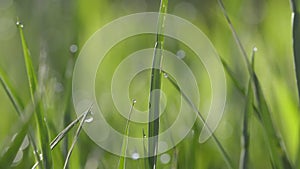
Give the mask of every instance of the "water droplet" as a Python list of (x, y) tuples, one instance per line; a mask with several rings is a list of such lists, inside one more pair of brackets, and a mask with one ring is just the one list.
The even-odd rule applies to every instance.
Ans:
[(134, 99), (131, 101), (135, 104), (137, 102), (136, 99)]
[(256, 48), (255, 46), (253, 49), (254, 52), (257, 52), (258, 50), (257, 46)]
[(183, 59), (186, 55), (185, 51), (181, 50), (178, 50), (176, 54), (176, 55), (179, 59)]
[(69, 49), (71, 53), (76, 53), (78, 49), (78, 46), (76, 44), (72, 44)]
[(19, 150), (14, 159), (13, 163), (17, 163), (21, 161), (23, 157), (23, 151), (21, 150)]
[(136, 160), (140, 158), (140, 155), (136, 152), (132, 154), (131, 157), (133, 160)]
[(169, 154), (166, 153), (166, 154), (161, 155), (160, 158), (161, 163), (165, 164), (169, 163), (171, 158)]
[(16, 137), (18, 133), (15, 133), (12, 137), (11, 142), (13, 142)]
[(88, 117), (90, 118), (86, 118), (85, 121), (87, 123), (89, 123), (93, 121), (93, 117)]
[(88, 112), (87, 116), (86, 117), (85, 122), (88, 123), (92, 122), (94, 119), (91, 112)]
[(166, 73), (163, 74), (165, 78), (168, 78), (168, 74)]
[(25, 137), (20, 148), (21, 150), (25, 150), (29, 145), (29, 141), (28, 136), (25, 136)]
[(24, 28), (24, 25), (19, 21), (17, 21), (16, 24), (17, 27), (20, 28)]

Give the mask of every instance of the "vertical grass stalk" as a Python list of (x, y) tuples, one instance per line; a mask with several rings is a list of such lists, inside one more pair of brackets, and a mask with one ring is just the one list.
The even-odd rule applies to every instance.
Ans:
[(157, 155), (158, 145), (159, 123), (160, 100), (161, 78), (162, 73), (160, 67), (161, 69), (162, 54), (164, 43), (164, 29), (165, 15), (167, 11), (168, 1), (169, 0), (161, 0), (159, 12), (159, 15), (157, 29), (156, 41), (153, 59), (151, 75), (150, 93), (149, 110), (148, 136), (148, 158), (149, 168), (151, 169), (155, 169), (156, 167)]
[(39, 103), (41, 102), (37, 102), (37, 99), (40, 99), (40, 95), (38, 90), (36, 74), (35, 74), (30, 55), (29, 50), (27, 46), (23, 31), (24, 25), (19, 21), (17, 21), (17, 26), (19, 30), (21, 41), (23, 52), (25, 63), (26, 69), (29, 85), (31, 99), (34, 106), (37, 106), (37, 109), (35, 109), (35, 114), (37, 126), (39, 134), (40, 143), (42, 154), (43, 163), (43, 167), (46, 169), (51, 169), (52, 167), (52, 160), (50, 148), (49, 143), (49, 138), (47, 126), (44, 117), (44, 113), (42, 109), (42, 104)]
[[(241, 141), (241, 145), (242, 147), (240, 155), (239, 169), (248, 169), (249, 167), (249, 146), (250, 142), (249, 123), (249, 116), (253, 109), (253, 98), (252, 81), (253, 75), (252, 73), (248, 82), (247, 92), (246, 99), (246, 103), (243, 115), (243, 123)], [(251, 62), (252, 66), (252, 70), (254, 66), (254, 60), (256, 49), (257, 48), (253, 48), (252, 55), (252, 60)]]
[[(298, 93), (298, 97), (299, 103), (298, 101), (298, 106), (299, 108), (300, 100), (300, 0), (291, 0), (292, 12), (292, 23), (293, 31), (292, 29), (293, 35), (292, 34), (293, 44), (294, 62), (295, 63), (296, 77)], [(299, 168), (300, 166), (300, 145), (299, 147), (300, 141), (300, 124), (299, 126), (299, 133), (298, 138), (299, 136), (298, 143), (298, 148), (296, 158), (296, 163), (295, 161), (296, 168)]]
[(126, 167), (126, 154), (128, 142), (129, 132), (129, 126), (132, 112), (134, 105), (136, 102), (136, 100), (133, 100), (132, 103), (130, 110), (128, 119), (126, 123), (124, 136), (122, 145), (122, 149), (121, 156), (119, 160), (118, 169), (125, 169)]

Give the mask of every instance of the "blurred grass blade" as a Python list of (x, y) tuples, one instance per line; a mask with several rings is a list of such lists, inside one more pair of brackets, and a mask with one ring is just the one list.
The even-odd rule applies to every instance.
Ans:
[(82, 117), (78, 128), (74, 137), (70, 148), (67, 154), (67, 156), (65, 160), (63, 169), (66, 169), (68, 166), (69, 160), (71, 156), (72, 152), (77, 141), (81, 130), (86, 119), (89, 114), (91, 114), (91, 111), (92, 105), (87, 112), (83, 113), (83, 117)]
[(22, 111), (24, 107), (21, 101), (21, 100), (16, 93), (9, 82), (8, 78), (7, 76), (1, 68), (0, 69), (0, 82), (8, 96), (13, 105), (17, 112), (20, 117), (22, 115)]
[(300, 99), (300, 90), (299, 92), (300, 86), (300, 46), (299, 48), (300, 44), (300, 1), (298, 0), (291, 0), (292, 9), (293, 11), (292, 18), (293, 36), (293, 47), (294, 59), (296, 72), (298, 91), (298, 95)]
[(39, 133), (40, 140), (40, 144), (42, 152), (43, 166), (47, 169), (51, 169), (52, 167), (52, 158), (49, 143), (49, 137), (47, 128), (46, 123), (44, 120), (44, 115), (42, 109), (41, 104), (36, 101), (35, 93), (36, 93), (38, 97), (37, 96), (38, 100), (40, 96), (37, 86), (37, 80), (32, 63), (29, 50), (27, 46), (23, 31), (24, 25), (19, 21), (16, 22), (17, 26), (19, 30), (21, 41), (23, 52), (25, 63), (27, 74), (32, 102), (34, 106), (38, 106), (35, 112), (36, 121)]
[[(0, 82), (8, 96), (14, 107), (16, 111), (20, 118), (23, 118), (24, 116), (24, 114), (22, 112), (24, 108), (23, 104), (22, 104), (21, 100), (18, 96), (18, 95), (15, 91), (10, 84), (7, 76), (1, 68), (0, 69)], [(32, 133), (29, 126), (28, 135), (28, 137), (32, 146), (36, 160), (40, 161), (39, 160), (39, 154), (37, 148), (37, 146)]]
[(233, 72), (225, 61), (221, 58), (221, 60), (222, 64), (230, 78), (234, 84), (241, 93), (245, 95), (246, 91), (245, 93), (245, 90), (239, 82), (235, 77)]
[(168, 79), (168, 80), (176, 89), (183, 97), (184, 99), (189, 105), (197, 114), (199, 118), (203, 124), (203, 125), (207, 126), (208, 131), (210, 132), (213, 139), (220, 151), (226, 163), (228, 168), (230, 169), (234, 169), (232, 161), (229, 156), (225, 149), (210, 128), (206, 123), (204, 117), (203, 117), (198, 109), (190, 99), (180, 88), (177, 84), (175, 80), (170, 77), (167, 73), (164, 73), (164, 77)]
[[(244, 97), (246, 97), (247, 94), (243, 88), (239, 83), (237, 79), (234, 75), (233, 71), (231, 71), (231, 70), (227, 63), (221, 58), (221, 61), (225, 69), (225, 70), (229, 76), (230, 78), (231, 79), (238, 90), (243, 96)], [(258, 109), (252, 101), (252, 107), (254, 111), (255, 114), (259, 120), (261, 120), (260, 113), (259, 115)]]
[(126, 167), (126, 154), (128, 142), (129, 132), (129, 126), (132, 112), (134, 105), (136, 102), (136, 100), (133, 100), (132, 103), (130, 110), (129, 115), (125, 128), (125, 135), (123, 139), (122, 148), (121, 156), (119, 160), (118, 169), (125, 169)]
[(268, 143), (269, 150), (271, 158), (272, 164), (275, 168), (280, 169), (291, 169), (292, 167), (291, 163), (290, 163), (286, 154), (286, 150), (283, 148), (281, 139), (277, 134), (274, 127), (269, 109), (264, 96), (263, 92), (256, 74), (254, 72), (254, 78), (253, 76), (254, 83), (256, 90), (256, 95), (259, 106), (259, 111), (261, 115), (262, 124), (265, 132), (265, 136)]
[[(299, 100), (298, 104), (300, 104), (300, 0), (291, 0), (292, 12), (292, 18), (293, 36), (293, 46), (294, 60), (296, 73), (296, 77), (298, 93), (298, 100)], [(300, 134), (299, 135), (298, 144), (298, 148), (296, 158), (296, 163), (295, 161), (296, 168), (299, 168), (300, 166)], [(299, 133), (300, 133), (300, 124), (299, 126)]]
[(219, 6), (220, 6), (223, 13), (227, 21), (232, 32), (234, 38), (238, 46), (241, 51), (246, 63), (247, 68), (250, 74), (251, 74), (252, 70), (251, 71), (251, 66), (246, 52), (240, 40), (236, 31), (233, 26), (231, 21), (228, 15), (224, 5), (222, 1), (223, 0), (218, 0)]
[(150, 93), (149, 110), (148, 136), (148, 156), (149, 168), (151, 169), (155, 169), (156, 167), (157, 155), (158, 145), (159, 123), (160, 98), (161, 80), (161, 66), (162, 54), (164, 43), (164, 29), (165, 15), (167, 12), (168, 0), (161, 0), (159, 12), (158, 23), (157, 28), (156, 41), (153, 59), (151, 75)]
[(175, 146), (173, 149), (174, 153), (173, 151), (173, 156), (172, 160), (171, 169), (177, 169), (178, 167), (178, 157), (179, 151), (177, 147)]
[[(249, 80), (248, 83), (246, 99), (246, 103), (243, 115), (243, 125), (242, 130), (241, 143), (242, 147), (240, 155), (239, 169), (248, 169), (249, 167), (249, 140), (250, 136), (249, 131), (249, 116), (251, 112), (252, 114), (253, 108), (253, 96), (252, 83), (252, 79), (253, 75), (251, 75)], [(252, 55), (252, 59), (251, 63), (252, 65), (252, 69), (253, 69), (255, 53), (256, 52), (256, 48), (253, 48)]]
[(16, 155), (17, 154), (28, 131), (28, 129), (34, 113), (30, 113), (28, 117), (21, 121), (22, 125), (19, 127), (19, 131), (18, 131), (9, 147), (1, 157), (0, 160), (0, 167), (4, 169), (7, 168), (11, 168), (11, 164), (12, 164)]
[(270, 151), (270, 154), (274, 167), (281, 169), (285, 167), (287, 168), (285, 169), (291, 168), (291, 164), (288, 159), (287, 156), (286, 152), (280, 138), (278, 137), (274, 127), (274, 125), (271, 119), (271, 114), (267, 105), (264, 95), (262, 94), (262, 90), (257, 78), (256, 74), (251, 66), (244, 48), (233, 26), (222, 2), (222, 0), (218, 0), (220, 6), (227, 21), (235, 39), (238, 46), (242, 52), (242, 54), (246, 62), (248, 71), (251, 78), (251, 76), (253, 76), (254, 84), (253, 89), (253, 93), (256, 93), (255, 97), (258, 102), (259, 106), (258, 105), (259, 116), (261, 119), (262, 126), (265, 132), (265, 135), (267, 138), (268, 143)]

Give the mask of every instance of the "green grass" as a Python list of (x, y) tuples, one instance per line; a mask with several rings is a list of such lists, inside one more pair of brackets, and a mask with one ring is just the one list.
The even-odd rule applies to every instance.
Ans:
[[(298, 0), (291, 0), (292, 9), (293, 13), (292, 23), (293, 27), (293, 50), (294, 58), (296, 73), (296, 78), (298, 90), (298, 101), (300, 97), (300, 57), (300, 47), (299, 49), (300, 43), (300, 5), (300, 1)], [(300, 146), (298, 146), (298, 150), (296, 159), (296, 168), (299, 168), (300, 166)], [(299, 128), (300, 130), (300, 125)]]
[(24, 25), (19, 21), (17, 21), (17, 26), (19, 30), (22, 45), (24, 58), (25, 62), (27, 75), (28, 79), (31, 100), (34, 106), (38, 106), (35, 112), (36, 122), (38, 128), (39, 134), (40, 140), (39, 138), (42, 156), (43, 166), (45, 169), (49, 169), (52, 168), (52, 157), (50, 148), (49, 143), (49, 138), (47, 126), (44, 116), (44, 111), (41, 104), (37, 100), (38, 98), (38, 100), (42, 99), (42, 96), (38, 88), (38, 85), (36, 76), (30, 55), (30, 53), (26, 43), (24, 35), (23, 30)]
[(164, 34), (163, 36), (164, 31), (165, 13), (167, 13), (168, 1), (169, 0), (161, 0), (159, 12), (160, 15), (158, 19), (156, 41), (153, 59), (152, 69), (151, 73), (150, 92), (149, 109), (149, 113), (148, 134), (148, 138), (150, 138), (148, 142), (148, 156), (149, 168), (152, 169), (156, 169), (157, 163), (158, 140), (160, 121), (160, 99), (161, 79), (162, 73), (161, 69), (162, 63), (161, 63), (163, 55), (162, 54), (164, 47)]
[[(189, 168), (194, 169), (220, 168), (241, 169), (261, 168), (284, 169), (296, 169), (300, 167), (299, 124), (299, 100), (293, 95), (300, 86), (299, 24), (300, 4), (299, 0), (292, 0), (294, 16), (292, 30), (290, 33), (283, 16), (291, 14), (290, 10), (286, 8), (287, 2), (273, 0), (265, 7), (262, 1), (257, 8), (252, 0), (227, 2), (217, 1), (172, 1), (164, 0), (152, 2), (148, 1), (135, 2), (129, 5), (102, 0), (93, 3), (83, 2), (67, 2), (68, 5), (60, 3), (53, 4), (49, 2), (51, 8), (43, 9), (33, 2), (27, 3), (42, 11), (37, 11), (37, 17), (46, 18), (43, 27), (39, 32), (41, 18), (37, 23), (34, 17), (29, 17), (30, 10), (24, 7), (23, 2), (14, 2), (15, 11), (26, 21), (26, 27), (18, 20), (17, 25), (18, 36), (12, 36), (13, 41), (1, 42), (0, 59), (1, 109), (0, 130), (0, 168), (39, 168), (43, 169), (62, 168), (91, 168), (108, 169), (115, 168), (122, 169), (137, 168), (152, 169), (156, 168), (169, 169)], [(141, 105), (132, 103), (128, 119), (115, 116), (117, 113), (113, 104), (107, 103), (109, 108), (105, 117), (114, 128), (124, 134), (121, 156), (115, 155), (96, 145), (82, 130), (86, 119), (91, 113), (91, 108), (75, 118), (72, 101), (72, 72), (77, 53), (68, 51), (68, 46), (76, 41), (80, 50), (85, 40), (103, 24), (125, 14), (137, 12), (133, 8), (140, 9), (144, 6), (143, 10), (157, 11), (158, 5), (160, 15), (157, 23), (157, 34), (144, 38), (142, 42), (128, 43), (126, 47), (115, 53), (117, 60), (110, 59), (107, 66), (113, 70), (124, 53), (130, 53), (140, 47), (152, 47), (155, 40), (155, 48), (150, 79), (138, 89), (148, 98), (150, 86), (150, 97), (145, 105), (149, 108), (149, 124), (138, 124), (130, 119), (134, 108), (139, 109)], [(222, 63), (228, 77), (228, 95), (226, 109), (220, 126), (208, 141), (200, 144), (199, 139), (201, 127), (205, 126), (205, 100), (210, 97), (202, 94), (211, 86), (206, 86), (200, 62), (195, 59), (192, 51), (168, 37), (162, 35), (164, 31), (165, 13), (181, 13), (188, 17), (207, 34), (220, 54)], [(162, 156), (157, 154), (159, 138), (147, 139), (158, 135), (165, 130), (165, 127), (173, 124), (179, 104), (175, 98), (181, 97), (190, 105), (192, 111), (197, 114), (198, 120), (184, 140), (164, 154), (171, 158), (167, 163), (163, 163)], [(162, 50), (169, 50), (176, 54), (179, 49), (184, 50), (186, 54), (183, 60), (197, 76), (201, 98), (199, 107), (181, 90), (173, 77), (162, 70)], [(150, 157), (135, 159), (125, 156), (130, 153), (127, 149), (128, 137), (143, 137), (144, 155)], [(37, 59), (40, 52), (46, 52), (47, 58), (44, 64), (49, 67), (43, 80), (37, 78), (43, 68)], [(161, 96), (157, 90), (165, 90), (168, 101), (172, 106), (166, 108), (166, 112), (160, 112)], [(261, 7), (265, 18), (257, 23), (247, 22), (259, 17)], [(23, 150), (21, 144), (27, 135), (31, 146)], [(19, 151), (23, 151), (24, 155), (22, 160), (16, 163), (14, 160)], [(105, 74), (100, 82), (101, 86), (110, 81), (109, 74)], [(276, 35), (278, 28), (282, 29), (280, 41), (273, 39)], [(260, 49), (257, 53), (253, 48), (251, 58), (247, 51), (255, 45)], [(43, 51), (40, 41), (45, 41), (47, 49)], [(106, 93), (99, 90), (100, 97), (104, 97)], [(295, 77), (290, 63), (295, 65)], [(274, 94), (279, 87), (283, 90), (278, 91), (279, 95)], [(289, 117), (286, 124), (283, 117)], [(292, 115), (296, 109), (297, 117)], [(103, 101), (111, 100), (108, 96)], [(67, 12), (70, 18), (64, 17)], [(0, 41), (3, 34), (0, 30)], [(13, 46), (14, 51), (10, 49), (9, 45)], [(19, 58), (22, 53), (24, 60)], [(290, 38), (284, 38), (291, 33)], [(294, 62), (289, 60), (294, 56)], [(131, 7), (133, 11), (126, 11)], [(295, 78), (297, 83), (293, 86)], [(11, 15), (17, 15), (13, 11)], [(53, 23), (56, 27), (52, 28)]]
[[(261, 87), (260, 83), (256, 74), (254, 70), (254, 66), (251, 66), (250, 61), (249, 63), (248, 57), (242, 44), (231, 22), (227, 13), (221, 0), (219, 0), (219, 3), (221, 7), (229, 25), (233, 35), (239, 48), (241, 49), (242, 53), (247, 64), (246, 64), (250, 75), (250, 79), (249, 83), (254, 83), (254, 85), (252, 89), (250, 84), (248, 90), (254, 90), (251, 92), (255, 93), (256, 98), (255, 99), (257, 102), (258, 106), (258, 110), (260, 114), (262, 126), (264, 128), (265, 136), (269, 148), (269, 152), (273, 168), (283, 169), (287, 169), (292, 168), (292, 165), (287, 157), (285, 148), (283, 147), (281, 138), (278, 135), (273, 123), (270, 111), (266, 102), (266, 100)], [(245, 100), (249, 99), (249, 95)], [(246, 134), (245, 137), (248, 137), (248, 134)], [(251, 101), (249, 104), (251, 105)], [(248, 105), (248, 100), (247, 103)]]

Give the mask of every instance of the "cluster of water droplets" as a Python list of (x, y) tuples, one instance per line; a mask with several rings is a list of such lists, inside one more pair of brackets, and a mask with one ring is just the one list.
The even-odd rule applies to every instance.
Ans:
[[(12, 165), (16, 166), (18, 164), (22, 161), (23, 157), (23, 152), (29, 145), (29, 140), (27, 136), (25, 136), (23, 141), (13, 161), (13, 164)], [(14, 135), (12, 139), (12, 141), (15, 139), (16, 135)]]
[(16, 24), (17, 27), (20, 28), (24, 28), (24, 25), (19, 21), (17, 21)]

